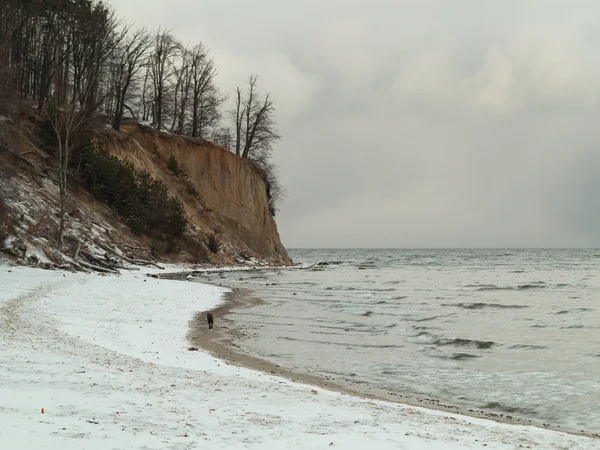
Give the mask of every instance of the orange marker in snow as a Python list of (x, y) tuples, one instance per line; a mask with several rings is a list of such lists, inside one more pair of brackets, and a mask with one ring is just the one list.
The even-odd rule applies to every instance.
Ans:
[(41, 414), (44, 414), (44, 408), (41, 409)]

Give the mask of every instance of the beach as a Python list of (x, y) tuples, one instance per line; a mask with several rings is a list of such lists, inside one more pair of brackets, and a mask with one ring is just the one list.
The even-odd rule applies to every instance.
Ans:
[(0, 266), (0, 380), (0, 447), (10, 449), (144, 448), (148, 449), (227, 448), (314, 448), (443, 449), (492, 448), (589, 449), (600, 448), (599, 440), (530, 426), (513, 425), (354, 395), (326, 382), (277, 371), (268, 366), (256, 367), (257, 361), (238, 361), (236, 365), (212, 355), (223, 351), (213, 343), (230, 347), (227, 336), (221, 310), (215, 316), (214, 342), (196, 349), (193, 344), (202, 340), (202, 313), (254, 301), (246, 291), (225, 304), (229, 290), (196, 282), (154, 279), (159, 270), (124, 271), (119, 277)]

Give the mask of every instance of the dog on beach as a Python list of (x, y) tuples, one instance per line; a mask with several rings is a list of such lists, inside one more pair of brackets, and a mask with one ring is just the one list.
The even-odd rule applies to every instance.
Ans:
[(209, 329), (212, 329), (214, 324), (214, 319), (212, 313), (208, 312), (210, 313), (207, 313), (207, 319), (209, 327)]

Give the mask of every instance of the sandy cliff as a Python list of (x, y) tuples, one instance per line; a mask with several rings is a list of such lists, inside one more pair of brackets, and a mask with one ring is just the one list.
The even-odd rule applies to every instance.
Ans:
[[(266, 183), (263, 174), (246, 161), (236, 156), (224, 148), (202, 139), (193, 139), (162, 133), (130, 121), (120, 133), (106, 127), (96, 132), (96, 138), (108, 152), (133, 164), (136, 168), (145, 170), (165, 183), (170, 193), (181, 199), (190, 220), (185, 237), (180, 241), (174, 254), (162, 255), (168, 259), (195, 262), (234, 263), (252, 257), (275, 264), (283, 264), (291, 262), (280, 240), (275, 220), (270, 214)], [(38, 125), (6, 122), (2, 125), (4, 135), (9, 134), (14, 137), (1, 148), (4, 154), (0, 161), (0, 168), (5, 175), (0, 185), (0, 199), (4, 199), (5, 209), (13, 215), (25, 215), (14, 232), (29, 233), (37, 231), (36, 239), (47, 240), (46, 247), (51, 247), (57, 216), (48, 212), (58, 208), (58, 189), (50, 180), (41, 176), (54, 162), (37, 139)], [(152, 240), (142, 236), (135, 236), (126, 229), (117, 215), (96, 201), (81, 188), (74, 186), (69, 195), (69, 210), (77, 209), (78, 213), (69, 219), (75, 223), (68, 230), (72, 235), (75, 228), (89, 231), (94, 221), (118, 233), (125, 241), (136, 241), (135, 245), (152, 246)], [(220, 251), (215, 255), (206, 249), (207, 238), (214, 233), (222, 243)], [(167, 162), (172, 155), (186, 174), (178, 177), (168, 169)], [(35, 149), (35, 154), (27, 154), (30, 164), (17, 156), (28, 149)], [(106, 230), (101, 229), (86, 236), (94, 240)], [(47, 224), (42, 232), (37, 225), (43, 216)]]

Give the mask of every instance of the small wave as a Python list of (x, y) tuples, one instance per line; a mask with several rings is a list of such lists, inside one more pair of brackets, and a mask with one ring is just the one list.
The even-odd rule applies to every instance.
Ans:
[(532, 283), (522, 284), (518, 286), (518, 290), (519, 290), (542, 289), (547, 287), (547, 285), (543, 282), (534, 282)]
[(407, 341), (412, 343), (419, 344), (435, 344), (437, 341), (436, 337), (435, 337), (430, 333), (424, 331), (417, 334), (418, 335), (407, 338)]
[(479, 356), (466, 353), (456, 353), (449, 356), (448, 355), (447, 359), (461, 361), (477, 358), (481, 357)]
[(570, 326), (562, 327), (559, 329), (579, 329), (586, 328), (582, 325), (572, 325)]
[(384, 300), (376, 302), (376, 304), (385, 304), (388, 302)]
[(537, 416), (537, 412), (531, 409), (512, 406), (502, 404), (498, 402), (490, 402), (481, 408), (486, 409), (490, 409), (502, 411), (506, 413), (516, 413), (521, 415), (530, 416)]
[(344, 261), (322, 261), (317, 263), (312, 267), (320, 267), (335, 266), (344, 264)]
[(562, 310), (554, 314), (559, 315), (567, 314), (573, 312), (588, 312), (593, 311), (593, 309), (587, 308), (575, 308), (567, 310)]
[(408, 297), (406, 296), (395, 296), (397, 297), (393, 297), (392, 300), (400, 300), (405, 299)]
[(478, 291), (486, 291), (507, 290), (514, 290), (514, 287), (508, 286), (498, 286), (491, 284), (471, 284), (466, 286), (468, 288), (474, 289)]
[(442, 306), (451, 307), (457, 307), (467, 309), (474, 309), (493, 308), (508, 309), (515, 308), (513, 309), (526, 308), (530, 306), (525, 305), (505, 305), (501, 304), (481, 303), (456, 303), (454, 304), (442, 304)]
[(413, 321), (418, 322), (424, 322), (434, 320), (440, 318), (448, 317), (452, 315), (454, 315), (454, 313), (452, 314), (444, 315), (427, 317), (419, 319), (416, 319)]
[(548, 347), (541, 345), (537, 345), (521, 344), (517, 344), (510, 347), (508, 348), (511, 349), (527, 349), (536, 350), (541, 349), (545, 349)]
[(522, 270), (515, 270), (510, 273), (523, 273), (526, 271)]
[(367, 317), (368, 317), (372, 316), (373, 312), (374, 311), (366, 311), (366, 312), (361, 315)]
[(481, 349), (488, 349), (497, 344), (492, 341), (480, 341), (461, 338), (457, 338), (455, 339), (440, 339), (435, 341), (434, 344), (440, 346), (450, 346), (467, 347), (471, 347)]
[(566, 283), (560, 283), (556, 284), (557, 289), (558, 288), (561, 288), (570, 286), (570, 284)]
[(386, 328), (393, 328), (397, 326), (397, 324), (393, 323), (395, 324), (391, 324), (384, 327)]
[(341, 346), (348, 348), (354, 347), (359, 348), (375, 348), (379, 349), (396, 348), (402, 348), (402, 345), (388, 344), (357, 344), (344, 342), (326, 341), (315, 340), (305, 339), (299, 339), (283, 336), (278, 339), (291, 341), (311, 343), (315, 344), (319, 344)]

